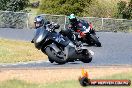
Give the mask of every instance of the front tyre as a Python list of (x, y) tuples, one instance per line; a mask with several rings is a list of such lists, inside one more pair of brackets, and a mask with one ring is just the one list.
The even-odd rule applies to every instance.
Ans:
[(49, 59), (50, 57), (50, 60), (54, 61), (59, 64), (64, 64), (68, 61), (65, 59), (65, 54), (62, 58), (61, 56), (63, 55), (60, 56), (56, 53), (58, 52), (54, 52), (56, 51), (51, 47), (47, 47), (45, 50), (45, 51), (48, 56)]
[(53, 60), (52, 59), (48, 57), (49, 61), (52, 63), (55, 61)]

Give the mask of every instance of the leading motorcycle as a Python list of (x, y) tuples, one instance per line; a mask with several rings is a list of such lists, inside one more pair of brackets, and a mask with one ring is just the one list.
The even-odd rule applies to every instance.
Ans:
[(65, 37), (58, 32), (57, 32), (54, 30), (59, 28), (59, 26), (55, 25), (48, 24), (42, 27), (40, 27), (36, 29), (36, 33), (33, 39), (33, 42), (36, 48), (40, 50), (45, 54), (47, 55), (49, 60), (51, 63), (55, 62), (59, 64), (65, 64), (67, 62), (81, 61), (85, 63), (88, 63), (92, 61), (92, 56), (88, 49), (87, 49), (84, 47), (83, 46), (79, 48), (79, 49), (78, 51), (78, 47), (75, 46), (72, 41), (71, 41), (66, 37)]

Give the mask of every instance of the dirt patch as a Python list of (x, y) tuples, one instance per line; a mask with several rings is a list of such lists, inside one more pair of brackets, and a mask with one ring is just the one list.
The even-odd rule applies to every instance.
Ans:
[[(30, 70), (0, 70), (0, 81), (3, 81), (11, 79), (17, 79), (24, 80), (31, 83), (49, 83), (67, 80), (77, 80), (80, 75), (81, 77), (81, 69), (48, 69), (50, 70), (46, 69), (34, 70), (28, 69)], [(84, 70), (88, 71), (89, 77), (92, 78), (96, 78), (104, 76), (108, 76), (119, 73), (125, 72), (129, 72), (131, 71), (132, 73), (132, 68), (122, 68), (114, 67), (116, 68), (112, 67), (113, 68), (109, 67), (111, 68), (89, 68)]]

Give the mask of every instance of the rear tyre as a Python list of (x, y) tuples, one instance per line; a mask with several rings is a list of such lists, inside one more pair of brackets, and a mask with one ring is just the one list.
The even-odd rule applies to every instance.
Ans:
[(101, 47), (101, 44), (98, 39), (95, 35), (90, 35), (93, 41), (93, 42), (97, 47)]
[(83, 53), (85, 57), (86, 58), (83, 58), (80, 60), (84, 63), (90, 63), (92, 60), (92, 58), (91, 54), (88, 50), (84, 50)]
[(80, 60), (84, 63), (90, 63), (92, 61), (92, 57), (90, 58), (86, 59), (88, 58), (84, 59)]
[(54, 61), (59, 64), (64, 64), (68, 61), (67, 60), (63, 58), (65, 57), (59, 57), (55, 52), (55, 50), (51, 47), (47, 47), (45, 50), (46, 53), (50, 59), (48, 60), (50, 61)]
[(97, 42), (96, 45), (97, 47), (101, 47), (101, 43), (99, 42)]
[(87, 38), (86, 42), (89, 46), (93, 46), (94, 44), (88, 39)]

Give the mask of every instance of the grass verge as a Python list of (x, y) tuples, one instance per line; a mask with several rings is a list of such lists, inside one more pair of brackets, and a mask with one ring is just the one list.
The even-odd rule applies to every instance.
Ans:
[(0, 39), (0, 63), (11, 63), (20, 62), (33, 61), (38, 60), (42, 60), (47, 58), (48, 57), (41, 52), (42, 51), (37, 50), (34, 46), (34, 44), (29, 43), (31, 42), (20, 41), (12, 40), (4, 39)]
[[(0, 83), (0, 88), (82, 88), (82, 85), (81, 87), (79, 83), (78, 80), (71, 80), (58, 82), (54, 83), (44, 84), (34, 84), (25, 82), (20, 80), (14, 79), (12, 80), (10, 80), (3, 82)], [(111, 76), (110, 76), (99, 78), (102, 79), (128, 79), (132, 81), (132, 74), (129, 72), (125, 73), (116, 74)], [(106, 88), (131, 88), (132, 88), (132, 84), (131, 86), (121, 86), (115, 87), (117, 86), (110, 86)], [(97, 87), (93, 86), (89, 87), (90, 86), (86, 87), (87, 88), (105, 88), (107, 87), (105, 86), (95, 86)]]

